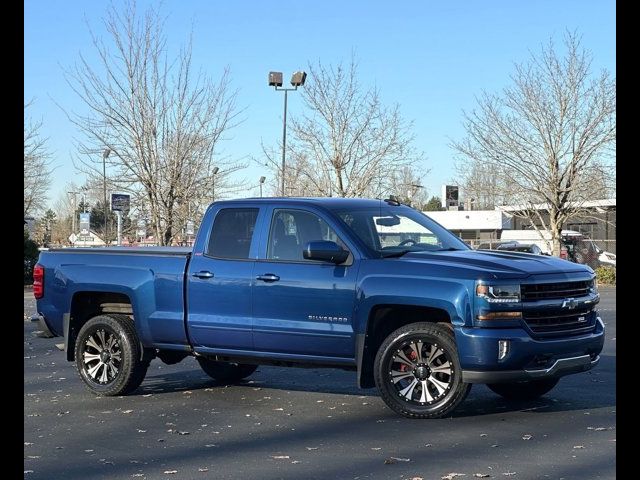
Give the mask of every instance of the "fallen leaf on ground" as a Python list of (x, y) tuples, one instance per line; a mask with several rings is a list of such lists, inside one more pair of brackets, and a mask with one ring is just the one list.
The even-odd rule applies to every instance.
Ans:
[(290, 459), (290, 456), (288, 455), (281, 455), (279, 456), (272, 456), (272, 458), (277, 459)]
[(586, 448), (582, 445), (577, 445), (572, 448), (574, 449), (582, 449)]
[(529, 434), (526, 434), (522, 436), (522, 439), (525, 440), (530, 440), (533, 436)]
[(177, 474), (178, 471), (176, 470), (168, 470), (164, 471), (164, 474)]
[(395, 460), (391, 459), (385, 459), (384, 462), (385, 465), (391, 464), (395, 464), (396, 462)]
[(490, 476), (489, 474), (479, 473), (474, 473), (474, 475), (473, 476), (477, 478), (489, 478)]
[(506, 476), (511, 476), (516, 475), (516, 472), (504, 472), (503, 475)]
[(208, 468), (206, 467), (201, 467), (203, 468), (198, 468), (198, 471), (201, 472), (208, 472)]
[(392, 457), (391, 457), (389, 457), (393, 460), (401, 462), (409, 462), (412, 461), (408, 458)]
[(441, 476), (441, 480), (451, 480), (455, 478), (456, 477), (466, 476), (467, 475), (462, 473), (458, 473), (452, 472), (454, 473), (450, 473), (442, 477)]

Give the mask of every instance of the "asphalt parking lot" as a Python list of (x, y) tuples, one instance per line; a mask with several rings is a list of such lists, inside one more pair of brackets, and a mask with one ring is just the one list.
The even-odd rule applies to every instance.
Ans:
[(42, 339), (31, 336), (36, 327), (25, 319), (36, 310), (31, 294), (25, 290), (24, 360), (24, 478), (33, 479), (347, 479), (439, 479), (443, 478), (584, 479), (615, 479), (616, 453), (616, 288), (601, 288), (600, 312), (607, 328), (605, 346), (599, 366), (590, 372), (565, 377), (551, 393), (536, 401), (511, 404), (477, 384), (451, 418), (436, 420), (409, 420), (398, 416), (386, 407), (374, 389), (360, 390), (355, 387), (355, 373), (336, 370), (262, 367), (239, 386), (219, 386), (201, 371), (192, 357), (170, 367), (154, 359), (142, 387), (127, 397), (98, 398), (86, 391), (72, 363), (54, 346), (63, 339)]

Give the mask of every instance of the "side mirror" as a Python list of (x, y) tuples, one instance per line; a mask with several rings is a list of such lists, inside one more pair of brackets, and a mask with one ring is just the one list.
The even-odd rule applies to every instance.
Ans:
[(303, 253), (304, 259), (330, 262), (336, 264), (340, 264), (345, 262), (349, 256), (349, 252), (345, 250), (333, 241), (311, 241), (306, 244)]

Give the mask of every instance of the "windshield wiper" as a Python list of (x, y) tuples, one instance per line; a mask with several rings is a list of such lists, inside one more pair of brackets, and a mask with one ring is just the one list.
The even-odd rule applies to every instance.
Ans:
[(386, 253), (381, 253), (381, 258), (393, 258), (400, 257), (412, 251), (413, 250), (408, 249), (404, 249), (399, 251)]

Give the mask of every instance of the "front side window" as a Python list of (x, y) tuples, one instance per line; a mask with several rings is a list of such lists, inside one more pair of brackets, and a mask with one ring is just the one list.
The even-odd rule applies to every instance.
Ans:
[(382, 206), (378, 208), (355, 209), (348, 211), (336, 211), (336, 213), (349, 229), (356, 235), (372, 250), (378, 253), (381, 257), (390, 256), (395, 256), (411, 251), (429, 251), (466, 250), (470, 248), (456, 236), (424, 215), (408, 207), (396, 207)]
[(258, 214), (258, 208), (227, 208), (219, 211), (215, 218), (207, 250), (207, 255), (220, 258), (243, 259), (248, 259), (249, 257), (251, 243)]
[(312, 262), (303, 258), (303, 251), (307, 242), (327, 240), (335, 242), (346, 249), (345, 245), (341, 242), (333, 229), (320, 217), (310, 212), (292, 209), (282, 209), (275, 211), (271, 222), (267, 254), (267, 259)]

